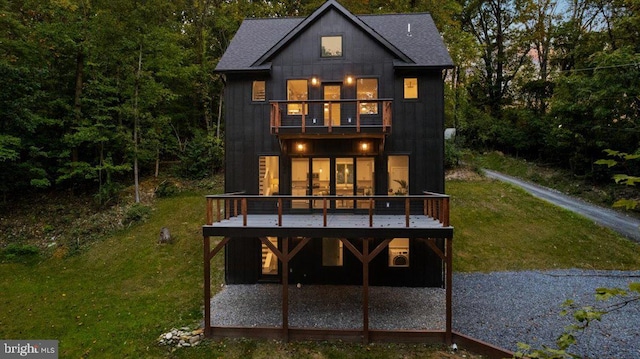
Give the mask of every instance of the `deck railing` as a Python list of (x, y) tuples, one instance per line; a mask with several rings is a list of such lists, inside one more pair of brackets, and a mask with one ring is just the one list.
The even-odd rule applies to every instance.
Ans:
[[(435, 193), (425, 192), (424, 195), (390, 196), (336, 196), (332, 195), (316, 196), (291, 196), (285, 195), (265, 196), (238, 194), (207, 195), (207, 226), (228, 218), (241, 216), (243, 220), (243, 226), (247, 226), (247, 218), (252, 213), (265, 214), (265, 211), (277, 212), (277, 222), (279, 227), (283, 225), (283, 213), (291, 213), (300, 214), (308, 211), (321, 212), (323, 216), (323, 226), (327, 227), (327, 216), (329, 212), (334, 213), (368, 213), (369, 221), (369, 227), (373, 227), (375, 215), (385, 215), (394, 214), (405, 215), (405, 227), (410, 227), (410, 221), (411, 215), (420, 214), (435, 219), (444, 227), (449, 227), (449, 196)], [(314, 203), (313, 208), (296, 208), (292, 205), (297, 202), (309, 204)], [(358, 203), (352, 208), (335, 208), (337, 203)]]
[[(294, 130), (300, 133), (306, 133), (310, 127), (323, 130), (332, 134), (337, 127), (343, 131), (350, 130), (360, 134), (365, 129), (373, 129), (383, 133), (390, 133), (392, 124), (392, 99), (369, 99), (365, 100), (351, 99), (343, 100), (333, 100), (275, 101), (271, 101), (270, 126), (272, 134), (279, 134), (282, 129)], [(339, 125), (334, 125), (333, 112), (334, 105), (340, 105), (340, 114)]]

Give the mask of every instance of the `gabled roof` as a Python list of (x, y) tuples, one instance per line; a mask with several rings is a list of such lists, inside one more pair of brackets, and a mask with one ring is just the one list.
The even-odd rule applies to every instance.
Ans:
[(415, 67), (448, 68), (453, 67), (453, 62), (429, 13), (423, 13), (355, 16), (334, 0), (329, 0), (307, 18), (289, 18), (245, 19), (216, 67), (217, 72), (266, 70), (270, 68), (269, 59), (326, 12), (330, 9), (335, 9), (397, 57), (396, 67)]

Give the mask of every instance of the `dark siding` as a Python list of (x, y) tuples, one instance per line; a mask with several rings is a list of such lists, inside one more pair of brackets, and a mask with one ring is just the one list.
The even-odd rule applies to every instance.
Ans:
[[(226, 163), (225, 176), (225, 192), (244, 191), (252, 195), (258, 193), (258, 156), (280, 154), (280, 194), (290, 194), (290, 157), (280, 153), (280, 145), (276, 136), (271, 135), (269, 125), (270, 106), (268, 102), (258, 103), (251, 102), (251, 88), (253, 80), (267, 80), (267, 100), (286, 100), (286, 79), (319, 77), (321, 83), (343, 83), (342, 98), (351, 99), (356, 98), (356, 84), (350, 86), (343, 82), (346, 76), (377, 78), (379, 98), (394, 98), (392, 133), (386, 140), (385, 153), (376, 157), (376, 193), (385, 194), (388, 187), (386, 171), (388, 154), (404, 154), (410, 156), (410, 192), (417, 195), (425, 191), (444, 192), (443, 154), (444, 150), (443, 83), (441, 70), (394, 71), (392, 54), (334, 10), (330, 10), (270, 59), (272, 67), (270, 75), (258, 74), (227, 74), (227, 84), (225, 92)], [(442, 286), (442, 262), (422, 240), (412, 241), (410, 268), (389, 268), (387, 250), (383, 251), (370, 265), (371, 281), (375, 285)], [(360, 284), (362, 279), (362, 265), (345, 247), (343, 267), (323, 267), (321, 261), (321, 240), (313, 240), (292, 260), (290, 278), (292, 283)], [(256, 283), (260, 278), (260, 241), (256, 238), (229, 242), (226, 251), (226, 283)], [(343, 35), (343, 58), (320, 58), (320, 39), (321, 35)], [(340, 150), (346, 155), (353, 150), (349, 143), (326, 140), (324, 144), (317, 143), (315, 151), (327, 154)], [(403, 100), (403, 77), (417, 77), (419, 81), (419, 100)], [(310, 99), (321, 99), (322, 87), (309, 87)], [(355, 247), (362, 248), (361, 241), (354, 239)], [(438, 246), (444, 250), (441, 240)]]

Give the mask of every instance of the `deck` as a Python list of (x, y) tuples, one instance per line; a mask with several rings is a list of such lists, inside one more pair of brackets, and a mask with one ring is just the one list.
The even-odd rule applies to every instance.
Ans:
[[(451, 238), (454, 230), (449, 224), (449, 209), (448, 196), (433, 194), (414, 196), (263, 196), (227, 195), (207, 196), (207, 224), (203, 226), (203, 236), (282, 236), (384, 238), (404, 237), (435, 238)], [(345, 202), (358, 203), (356, 208), (346, 209), (335, 209), (336, 204)], [(314, 208), (308, 208), (305, 212), (295, 207), (295, 203), (314, 203)]]

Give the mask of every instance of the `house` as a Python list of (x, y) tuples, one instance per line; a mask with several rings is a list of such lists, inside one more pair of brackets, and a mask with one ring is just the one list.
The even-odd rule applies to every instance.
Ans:
[[(447, 340), (451, 339), (451, 268), (453, 228), (449, 224), (449, 198), (444, 194), (444, 71), (454, 65), (430, 15), (425, 13), (376, 15), (354, 15), (334, 0), (329, 0), (306, 18), (245, 19), (215, 69), (225, 77), (225, 194), (207, 197), (207, 224), (203, 226), (205, 290), (205, 331), (210, 334), (210, 260), (224, 247), (226, 284), (278, 283), (282, 285), (282, 335), (286, 340), (292, 332), (288, 326), (288, 284), (358, 285), (363, 287), (363, 330), (355, 334), (368, 342), (368, 285), (416, 287), (445, 287), (447, 294)], [(212, 250), (211, 237), (224, 237)], [(261, 334), (272, 335), (271, 329), (262, 329)]]

